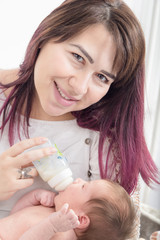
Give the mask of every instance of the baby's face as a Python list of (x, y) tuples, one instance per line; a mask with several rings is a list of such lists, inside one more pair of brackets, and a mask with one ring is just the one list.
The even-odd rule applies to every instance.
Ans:
[(104, 196), (106, 192), (106, 181), (100, 180), (93, 181), (89, 182), (87, 182), (79, 178), (80, 179), (77, 179), (63, 191), (58, 194), (55, 198), (55, 201), (56, 211), (59, 210), (64, 203), (68, 203), (70, 208), (71, 208), (75, 211), (82, 208), (86, 202), (94, 197)]

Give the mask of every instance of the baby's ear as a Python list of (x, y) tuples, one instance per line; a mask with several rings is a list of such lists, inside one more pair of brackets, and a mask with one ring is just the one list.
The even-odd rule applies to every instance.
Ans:
[(80, 223), (78, 227), (76, 228), (80, 229), (84, 229), (88, 227), (90, 223), (90, 220), (88, 216), (82, 213), (82, 215), (81, 213), (78, 217), (78, 219)]

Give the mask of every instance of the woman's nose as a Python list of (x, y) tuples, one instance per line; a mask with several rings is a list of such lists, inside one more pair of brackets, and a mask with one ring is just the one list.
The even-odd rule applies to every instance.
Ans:
[(70, 78), (69, 83), (69, 84), (72, 88), (73, 91), (75, 95), (82, 95), (82, 96), (86, 94), (88, 90), (89, 84), (89, 79), (90, 79), (89, 75), (87, 75), (81, 74), (83, 75), (79, 75), (78, 77), (75, 76)]

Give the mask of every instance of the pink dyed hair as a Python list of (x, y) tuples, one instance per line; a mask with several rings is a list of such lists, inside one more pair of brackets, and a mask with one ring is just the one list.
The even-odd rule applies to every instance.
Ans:
[[(157, 177), (158, 171), (150, 155), (145, 142), (143, 130), (144, 106), (144, 66), (145, 44), (143, 32), (138, 21), (133, 13), (130, 9), (123, 1), (117, 0), (88, 0), (84, 1), (74, 0), (67, 0), (44, 19), (35, 32), (28, 46), (24, 60), (20, 67), (19, 77), (16, 81), (6, 85), (1, 84), (1, 88), (5, 88), (13, 87), (12, 91), (6, 100), (0, 112), (3, 117), (1, 129), (3, 134), (6, 123), (9, 122), (9, 140), (12, 145), (14, 142), (14, 132), (16, 127), (15, 122), (18, 122), (18, 130), (20, 122), (20, 110), (26, 101), (25, 111), (26, 113), (24, 125), (24, 131), (28, 137), (29, 118), (31, 110), (33, 97), (35, 92), (34, 81), (34, 66), (41, 47), (51, 39), (56, 39), (56, 42), (62, 42), (78, 34), (89, 26), (99, 23), (103, 24), (109, 32), (113, 35), (117, 50), (113, 65), (113, 70), (116, 70), (117, 74), (116, 78), (109, 91), (99, 102), (81, 111), (72, 113), (77, 119), (79, 126), (100, 131), (99, 152), (99, 165), (102, 178), (110, 178), (109, 172), (111, 173), (115, 169), (116, 161), (113, 162), (112, 169), (108, 169), (108, 161), (112, 147), (117, 147), (117, 157), (121, 160), (120, 175), (120, 184), (130, 193), (135, 187), (137, 183), (139, 173), (148, 185), (153, 181), (158, 182)], [(108, 136), (110, 140), (110, 146), (109, 151), (106, 157), (106, 163), (103, 167), (102, 158), (102, 153), (105, 141)], [(12, 101), (12, 106), (9, 111), (9, 106)]]

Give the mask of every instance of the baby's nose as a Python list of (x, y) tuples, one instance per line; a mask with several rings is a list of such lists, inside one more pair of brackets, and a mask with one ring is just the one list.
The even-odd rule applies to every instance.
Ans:
[(72, 183), (75, 184), (83, 184), (87, 182), (83, 180), (84, 179), (78, 178)]
[(78, 178), (72, 183), (76, 184), (81, 182), (83, 180), (80, 178)]

